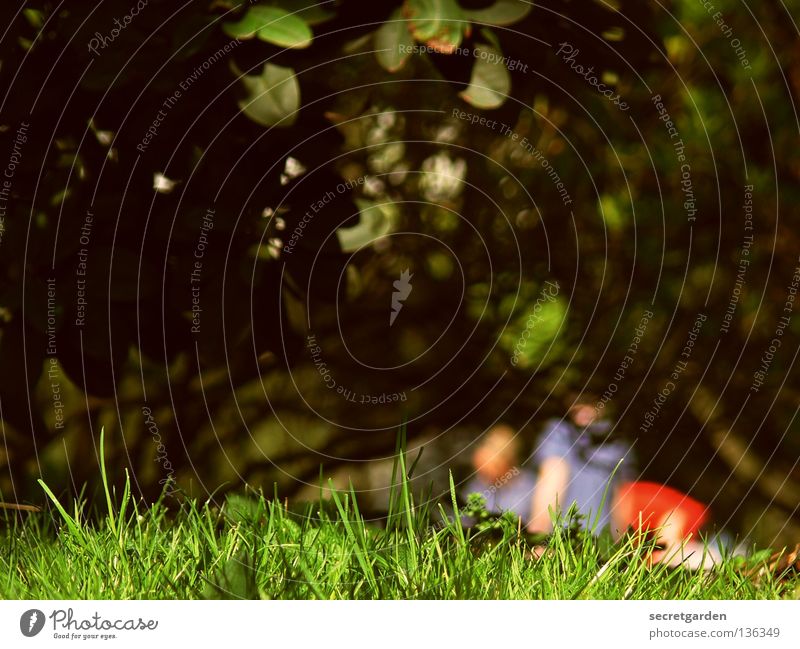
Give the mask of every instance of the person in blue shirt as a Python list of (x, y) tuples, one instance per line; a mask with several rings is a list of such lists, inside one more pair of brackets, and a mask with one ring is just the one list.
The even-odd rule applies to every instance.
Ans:
[(651, 533), (661, 547), (650, 556), (650, 562), (696, 569), (710, 570), (721, 563), (723, 554), (743, 554), (743, 546), (737, 546), (723, 533), (715, 533), (707, 525), (710, 515), (707, 505), (674, 488), (638, 479), (633, 451), (629, 444), (612, 433), (613, 425), (608, 419), (599, 417), (592, 394), (570, 398), (567, 418), (547, 420), (534, 452), (538, 473), (531, 501), (529, 532), (538, 534), (552, 532), (551, 510), (564, 515), (573, 505), (584, 518), (583, 524), (596, 535), (608, 526), (615, 539), (628, 532)]
[(513, 512), (521, 519), (523, 527), (530, 522), (531, 499), (536, 480), (534, 474), (520, 465), (519, 439), (514, 430), (508, 426), (500, 424), (489, 430), (476, 448), (471, 458), (475, 474), (462, 492), (465, 498), (474, 493), (479, 493), (486, 499), (486, 511), (495, 514)]
[(551, 509), (564, 515), (574, 505), (584, 518), (584, 525), (596, 534), (611, 523), (610, 511), (617, 485), (634, 478), (634, 462), (632, 449), (628, 443), (611, 435), (612, 422), (598, 416), (595, 401), (589, 393), (569, 399), (567, 418), (547, 420), (534, 452), (534, 459), (538, 469), (536, 485), (532, 495), (530, 519), (527, 529), (532, 533), (548, 533), (552, 531)]

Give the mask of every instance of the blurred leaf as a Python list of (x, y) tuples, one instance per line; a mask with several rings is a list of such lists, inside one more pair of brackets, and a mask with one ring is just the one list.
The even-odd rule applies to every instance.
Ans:
[(501, 49), (501, 45), (499, 39), (495, 33), (487, 27), (484, 27), (479, 30), (482, 37), (492, 46), (499, 50)]
[(279, 46), (291, 48), (304, 48), (309, 46), (313, 39), (313, 34), (310, 28), (303, 19), (278, 7), (264, 6), (259, 5), (250, 8), (246, 15), (239, 21), (234, 23), (225, 23), (222, 28), (227, 35), (243, 40), (252, 38), (257, 35), (259, 39)]
[(475, 49), (476, 61), (473, 68), (468, 88), (460, 93), (460, 97), (473, 106), (483, 109), (493, 109), (502, 106), (511, 89), (511, 79), (509, 71), (502, 61), (502, 55), (500, 51), (493, 47), (485, 45), (477, 45)]
[(609, 194), (603, 194), (598, 198), (598, 203), (601, 214), (605, 224), (612, 231), (619, 231), (624, 227), (626, 220), (625, 216), (619, 203), (615, 197)]
[(438, 280), (444, 280), (448, 278), (453, 274), (454, 268), (453, 258), (449, 255), (442, 252), (434, 252), (427, 256), (427, 266), (430, 276)]
[(207, 599), (259, 599), (259, 594), (256, 582), (255, 568), (252, 560), (243, 554), (241, 554), (227, 561), (221, 568), (217, 570), (207, 584), (203, 596)]
[(403, 19), (401, 11), (397, 9), (390, 17), (375, 33), (376, 58), (381, 66), (389, 72), (395, 72), (401, 68), (410, 55), (410, 49), (414, 42), (408, 27), (408, 22)]
[(523, 369), (536, 367), (549, 358), (554, 359), (558, 357), (561, 350), (555, 348), (555, 344), (567, 314), (567, 308), (563, 299), (543, 291), (541, 296), (512, 322), (501, 335), (500, 344), (516, 361), (512, 361), (513, 365)]
[(239, 101), (239, 107), (250, 119), (265, 126), (270, 126), (278, 124), (282, 127), (291, 126), (296, 120), (298, 111), (300, 107), (300, 91), (299, 84), (293, 69), (266, 63), (260, 76), (244, 75), (241, 80), (247, 94), (245, 98)]
[(606, 40), (615, 42), (623, 40), (625, 36), (625, 32), (623, 28), (618, 26), (615, 26), (605, 31), (601, 34), (602, 38), (606, 39)]
[(315, 0), (278, 0), (277, 5), (305, 21), (309, 25), (317, 25), (336, 18), (336, 13), (326, 7), (333, 6), (332, 2), (323, 2), (319, 3)]
[(44, 15), (42, 11), (35, 9), (27, 8), (23, 10), (25, 17), (30, 25), (38, 30), (43, 26), (44, 22)]
[(406, 0), (403, 7), (403, 14), (412, 21), (409, 25), (410, 30), (416, 40), (424, 42), (428, 45), (444, 53), (449, 53), (460, 45), (464, 34), (470, 27), (469, 22), (465, 20), (461, 9), (455, 0)]
[(534, 3), (521, 0), (499, 0), (494, 4), (488, 8), (464, 10), (465, 17), (478, 23), (502, 26), (510, 25), (521, 20), (531, 11)]
[(262, 509), (260, 500), (255, 498), (248, 497), (237, 494), (229, 494), (226, 498), (223, 509), (226, 518), (233, 524), (240, 523), (258, 524), (265, 519), (266, 512)]
[(392, 232), (395, 226), (397, 215), (397, 208), (391, 203), (376, 203), (362, 199), (356, 199), (355, 202), (361, 211), (358, 225), (347, 228), (338, 228), (337, 234), (343, 252), (353, 252)]

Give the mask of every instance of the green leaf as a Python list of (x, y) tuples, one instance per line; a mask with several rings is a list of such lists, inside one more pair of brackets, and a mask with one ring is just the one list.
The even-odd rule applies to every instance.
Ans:
[(375, 33), (375, 39), (376, 57), (380, 65), (389, 72), (396, 72), (401, 68), (410, 55), (414, 42), (408, 27), (409, 23), (403, 19), (402, 13), (398, 8), (390, 17)]
[(39, 10), (28, 8), (22, 10), (25, 17), (31, 26), (38, 30), (43, 26), (45, 20), (43, 12)]
[(224, 33), (234, 38), (241, 40), (247, 40), (255, 37), (258, 31), (264, 24), (259, 18), (257, 13), (250, 10), (237, 22), (229, 22), (223, 23), (222, 28)]
[(237, 494), (229, 494), (226, 498), (223, 509), (224, 514), (232, 524), (242, 523), (255, 524), (259, 524), (265, 519), (266, 513), (261, 506), (261, 502), (257, 499), (244, 496)]
[(256, 568), (253, 560), (243, 552), (226, 561), (220, 568), (218, 568), (207, 582), (203, 594), (204, 599), (235, 599), (250, 600), (259, 599), (259, 593), (256, 582)]
[(247, 94), (245, 98), (238, 102), (240, 109), (252, 120), (265, 126), (272, 126), (278, 124), (282, 127), (290, 126), (296, 121), (297, 113), (300, 107), (300, 90), (294, 69), (268, 63), (264, 65), (262, 74), (258, 76), (244, 75), (241, 80)]
[(533, 3), (522, 0), (499, 0), (491, 6), (483, 9), (464, 10), (465, 16), (476, 23), (487, 24), (502, 26), (510, 25), (523, 19), (532, 9)]
[(476, 61), (473, 68), (468, 88), (460, 93), (460, 97), (473, 106), (483, 109), (494, 109), (503, 104), (511, 89), (511, 76), (503, 61), (501, 52), (495, 48), (487, 45), (476, 45), (475, 50)]
[(599, 197), (598, 202), (600, 212), (607, 227), (613, 231), (620, 231), (624, 226), (627, 219), (622, 206), (615, 196), (608, 194), (604, 194)]
[(227, 35), (242, 40), (250, 39), (256, 36), (261, 40), (283, 47), (294, 48), (304, 48), (309, 46), (313, 39), (313, 34), (310, 28), (303, 19), (296, 15), (292, 15), (284, 9), (277, 7), (259, 5), (250, 8), (244, 17), (236, 23), (227, 23), (223, 24), (223, 30)]
[(464, 34), (469, 28), (469, 23), (465, 18), (461, 9), (455, 0), (405, 0), (403, 11), (406, 17), (410, 19), (409, 28), (414, 38), (445, 53), (452, 51), (460, 45)]
[(486, 27), (482, 27), (480, 30), (481, 35), (490, 46), (494, 47), (499, 50), (501, 49), (501, 45), (499, 39), (496, 34)]
[(555, 295), (551, 287), (543, 290), (540, 296), (517, 315), (502, 333), (500, 339), (500, 345), (510, 356), (512, 365), (524, 369), (535, 368), (558, 357), (560, 350), (558, 344), (567, 315), (567, 303), (559, 296)]
[(397, 216), (397, 207), (391, 203), (376, 203), (362, 199), (354, 199), (360, 210), (360, 219), (357, 225), (347, 228), (339, 228), (336, 232), (343, 252), (354, 252), (370, 244), (376, 240), (391, 233), (394, 229)]
[(303, 20), (309, 25), (317, 25), (336, 18), (336, 13), (328, 8), (334, 6), (334, 2), (317, 2), (317, 0), (278, 0), (276, 4), (290, 13), (295, 15)]

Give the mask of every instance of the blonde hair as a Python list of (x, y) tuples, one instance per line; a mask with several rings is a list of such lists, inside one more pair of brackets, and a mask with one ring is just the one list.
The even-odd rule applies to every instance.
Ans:
[(499, 424), (494, 426), (486, 433), (484, 438), (481, 442), (480, 447), (488, 450), (493, 451), (493, 455), (502, 457), (507, 460), (512, 464), (516, 462), (520, 452), (520, 443), (517, 435), (513, 428), (506, 424)]

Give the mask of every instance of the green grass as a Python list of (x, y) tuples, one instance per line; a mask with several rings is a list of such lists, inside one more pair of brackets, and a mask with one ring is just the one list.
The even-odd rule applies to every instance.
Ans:
[[(508, 518), (484, 519), (478, 530), (468, 532), (427, 503), (415, 504), (407, 479), (398, 479), (387, 518), (379, 526), (362, 519), (354, 493), (335, 492), (332, 498), (291, 512), (275, 498), (229, 496), (221, 507), (206, 503), (185, 502), (169, 508), (164, 500), (146, 506), (132, 499), (128, 483), (119, 497), (108, 485), (103, 471), (107, 512), (91, 511), (83, 504), (62, 505), (44, 484), (54, 510), (35, 514), (6, 513), (0, 524), (0, 597), (17, 599), (246, 598), (290, 598), (561, 599), (752, 599), (798, 597), (798, 578), (784, 579), (769, 575), (757, 582), (744, 574), (741, 560), (731, 561), (709, 573), (647, 566), (646, 547), (629, 538), (615, 544), (610, 539), (560, 527), (548, 540), (549, 550), (539, 559), (531, 558), (530, 541)], [(405, 461), (401, 452), (397, 475), (406, 476)]]

